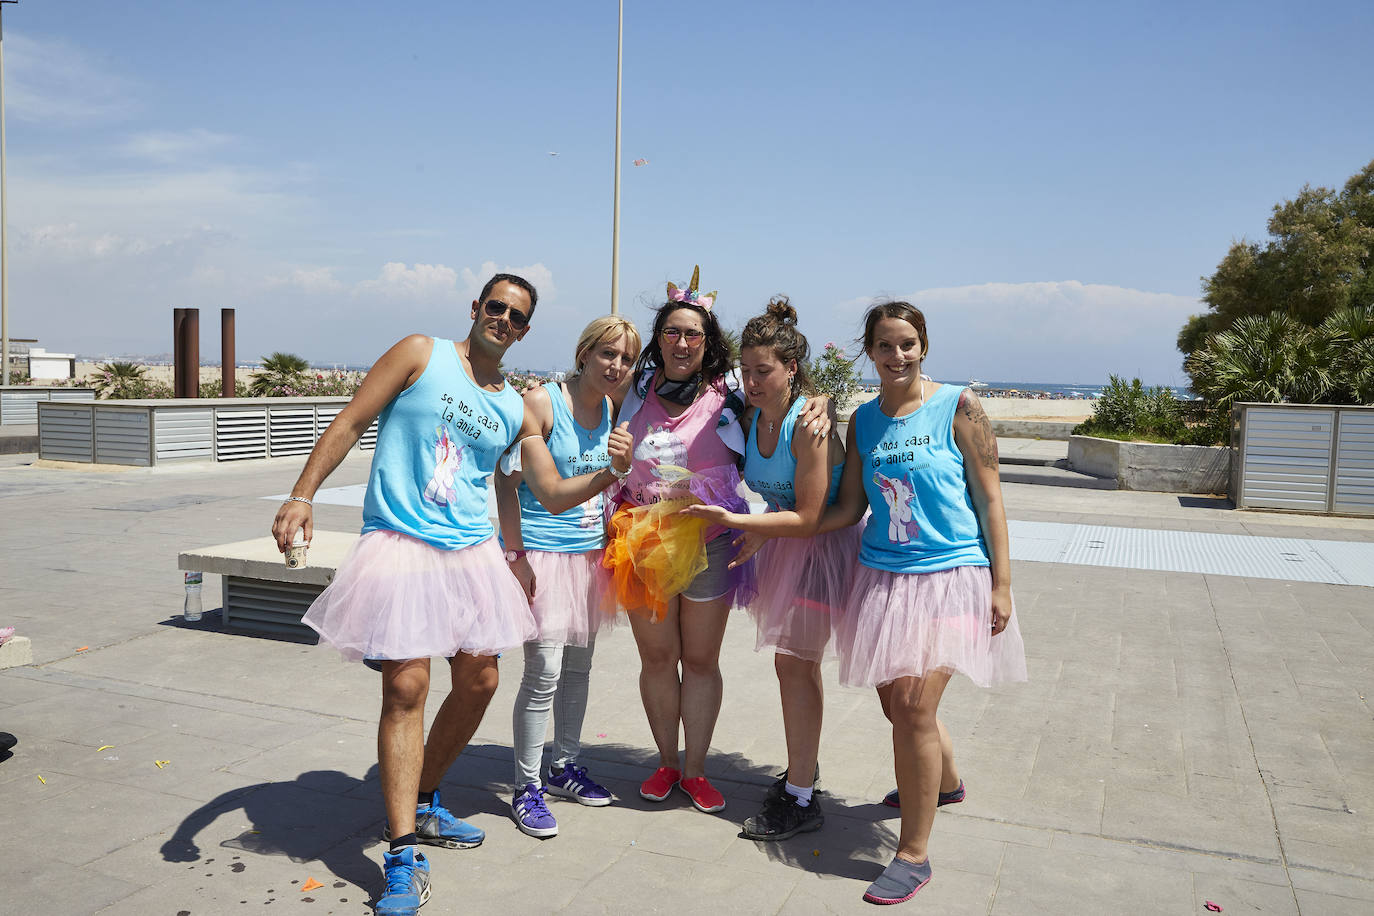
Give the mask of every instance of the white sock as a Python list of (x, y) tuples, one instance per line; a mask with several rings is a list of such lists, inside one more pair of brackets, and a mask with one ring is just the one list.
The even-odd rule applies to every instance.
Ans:
[(793, 785), (790, 781), (785, 784), (785, 791), (790, 794), (797, 800), (797, 804), (801, 807), (807, 807), (810, 805), (813, 793), (813, 787), (806, 787), (804, 788)]

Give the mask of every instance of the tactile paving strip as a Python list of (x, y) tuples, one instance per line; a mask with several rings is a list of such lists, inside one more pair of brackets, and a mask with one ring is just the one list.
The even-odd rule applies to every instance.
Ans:
[(1374, 586), (1374, 543), (1282, 538), (1010, 520), (1011, 556), (1019, 560), (1150, 570), (1186, 572), (1323, 583)]

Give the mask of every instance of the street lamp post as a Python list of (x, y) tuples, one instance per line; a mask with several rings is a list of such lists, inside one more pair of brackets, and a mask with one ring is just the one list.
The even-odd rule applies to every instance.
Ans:
[(621, 101), (623, 54), (623, 0), (619, 4), (615, 132), (613, 194), (613, 233), (611, 303), (610, 311), (612, 315), (618, 314), (619, 278), (620, 173), (621, 169)]
[(3, 72), (3, 30), (2, 11), (4, 3), (17, 3), (19, 0), (0, 0), (0, 359), (3, 363), (3, 375), (0, 384), (8, 385), (10, 381), (10, 367), (7, 302), (8, 278), (7, 253), (7, 197), (5, 163), (5, 138)]

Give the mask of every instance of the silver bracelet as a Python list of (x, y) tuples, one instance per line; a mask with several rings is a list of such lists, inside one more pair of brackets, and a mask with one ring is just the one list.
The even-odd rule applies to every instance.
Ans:
[(608, 465), (607, 468), (617, 480), (623, 481), (630, 475), (632, 468), (622, 472), (616, 470), (613, 465)]
[(300, 502), (313, 507), (313, 503), (310, 499), (293, 495), (287, 497), (285, 501), (288, 502), (293, 501)]

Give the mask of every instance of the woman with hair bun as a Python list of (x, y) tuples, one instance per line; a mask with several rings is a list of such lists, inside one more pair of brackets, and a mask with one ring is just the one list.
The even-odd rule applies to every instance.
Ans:
[(939, 384), (923, 377), (920, 368), (929, 348), (924, 315), (908, 302), (892, 301), (875, 304), (865, 315), (863, 344), (880, 380), (879, 396), (855, 410), (848, 429), (847, 459), (838, 500), (821, 527), (855, 524), (867, 509), (873, 512), (864, 529), (852, 590), (835, 631), (841, 684), (876, 688), (884, 713), (891, 722), (895, 773), (900, 795), (901, 827), (895, 858), (863, 894), (867, 902), (892, 905), (909, 899), (932, 878), (927, 846), (937, 806), (963, 799), (964, 789), (954, 768), (952, 743), (937, 716), (939, 703), (950, 677), (959, 671), (981, 686), (1027, 680), (1024, 647), (1012, 601), (1007, 526), (1000, 488), (996, 438), (976, 395), (965, 387)]
[(681, 513), (744, 531), (751, 542), (768, 537), (755, 558), (757, 581), (768, 584), (748, 607), (757, 627), (756, 650), (772, 647), (781, 698), (788, 759), (787, 770), (770, 789), (760, 813), (746, 820), (742, 835), (754, 840), (780, 840), (822, 827), (824, 818), (814, 786), (823, 710), (820, 664), (830, 641), (833, 616), (843, 609), (859, 540), (857, 525), (816, 535), (825, 508), (836, 498), (844, 463), (844, 450), (836, 436), (814, 437), (799, 433), (798, 420), (807, 397), (816, 393), (807, 372), (810, 345), (797, 328), (797, 313), (784, 295), (771, 300), (765, 313), (749, 320), (741, 336), (741, 372), (750, 408), (744, 470), (745, 483), (766, 500), (768, 512), (758, 515), (740, 514), (713, 506), (690, 506)]

